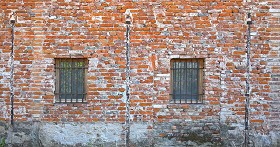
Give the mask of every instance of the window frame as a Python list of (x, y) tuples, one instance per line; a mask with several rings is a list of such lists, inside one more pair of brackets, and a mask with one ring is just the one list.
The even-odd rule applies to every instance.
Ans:
[[(174, 58), (170, 60), (170, 103), (181, 104), (203, 104), (204, 100), (204, 60), (205, 62), (204, 58)], [(197, 68), (185, 68), (186, 70), (186, 77), (187, 75), (188, 70), (192, 70), (197, 69), (197, 92), (196, 94), (189, 94), (191, 95), (190, 97), (193, 95), (195, 95), (198, 97), (194, 99), (195, 98), (188, 98), (188, 96), (180, 96), (180, 98), (177, 98), (175, 92), (174, 83), (175, 85), (176, 81), (174, 81), (175, 76), (174, 74), (176, 71), (177, 69), (172, 65), (176, 62), (190, 62), (188, 63), (194, 62), (198, 63)], [(180, 91), (179, 95), (182, 95), (181, 90), (182, 87), (180, 85)], [(187, 77), (185, 80), (185, 82), (189, 82)], [(183, 95), (187, 95), (188, 95), (188, 93), (186, 89), (186, 94)], [(182, 68), (178, 68), (179, 70)]]
[[(54, 91), (55, 97), (55, 103), (86, 103), (87, 97), (87, 90), (88, 92), (87, 83), (87, 77), (88, 63), (88, 59), (86, 58), (55, 58), (55, 66), (54, 64), (55, 72), (55, 93)], [(72, 89), (72, 85), (70, 89), (71, 93), (70, 99), (67, 99), (67, 95), (69, 94), (65, 93), (66, 97), (66, 98), (61, 98), (62, 93), (60, 91), (61, 86), (61, 81), (62, 79), (60, 77), (61, 73), (60, 73), (62, 68), (64, 68), (65, 67), (61, 67), (60, 64), (63, 61), (65, 61), (72, 64), (71, 65), (73, 65), (74, 62), (81, 62), (81, 61), (85, 64), (83, 65), (85, 66), (81, 67), (83, 71), (83, 81), (82, 98), (78, 98), (77, 94), (78, 95), (81, 95), (77, 92), (78, 90), (76, 89), (76, 93), (73, 93)], [(68, 66), (66, 69), (70, 69), (71, 74), (71, 85), (73, 84), (72, 77), (73, 70), (80, 69), (79, 67), (74, 68), (71, 66), (71, 67), (68, 68)], [(78, 80), (76, 81), (74, 81), (74, 83), (78, 84)], [(76, 95), (76, 98), (72, 98), (75, 97), (75, 96), (72, 95)], [(78, 75), (77, 73), (76, 77)]]

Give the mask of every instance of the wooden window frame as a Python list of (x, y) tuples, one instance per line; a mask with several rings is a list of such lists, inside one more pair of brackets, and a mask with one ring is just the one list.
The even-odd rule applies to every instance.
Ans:
[[(170, 103), (177, 103), (196, 104), (202, 104), (204, 99), (204, 59), (202, 58), (196, 58), (186, 59), (178, 58), (180, 59), (174, 58), (176, 59), (171, 59), (170, 64), (171, 69), (170, 80)], [(187, 87), (188, 84), (185, 84), (186, 91), (185, 89), (186, 94), (181, 93), (182, 85), (181, 83), (180, 85), (180, 82), (192, 82), (194, 81), (193, 79), (189, 79), (189, 81), (187, 76), (190, 71), (191, 73), (191, 78), (192, 76), (192, 72), (197, 72), (197, 77), (195, 81), (196, 81), (197, 81), (197, 85), (193, 85), (197, 87), (198, 88), (193, 87), (198, 91), (193, 94), (192, 93)], [(175, 92), (176, 90), (174, 85), (177, 84), (176, 79), (174, 82), (174, 79), (179, 78), (174, 76), (176, 76), (176, 74), (181, 74), (176, 70), (186, 70), (185, 72), (186, 78), (182, 80), (184, 81), (179, 80), (179, 86), (179, 94)], [(177, 62), (182, 63), (184, 63), (184, 68), (177, 68), (175, 67)], [(197, 63), (192, 65), (192, 66), (196, 65), (196, 67), (188, 68), (188, 64)], [(189, 90), (192, 94), (187, 94)], [(182, 76), (180, 75), (180, 80)], [(192, 84), (189, 85), (193, 86)]]
[[(82, 103), (86, 102), (87, 96), (87, 83), (86, 85), (87, 78), (88, 62), (87, 58), (55, 58), (55, 73), (56, 77), (55, 82), (55, 103)], [(61, 92), (62, 84), (62, 78), (60, 77), (62, 73), (62, 69), (71, 70), (68, 72), (67, 70), (64, 74), (65, 81), (70, 80), (70, 88), (68, 89), (68, 87), (67, 90), (71, 91), (71, 93), (66, 93), (68, 92), (63, 93)], [(80, 82), (82, 82), (83, 87), (82, 88), (81, 93), (78, 92), (79, 88), (77, 87), (74, 91), (73, 89), (73, 85), (75, 86), (79, 85)], [(78, 62), (82, 62), (85, 64), (81, 67), (76, 67), (75, 63), (77, 63)], [(72, 63), (66, 65), (71, 67), (65, 67), (61, 65), (61, 61), (62, 62)], [(82, 75), (82, 80), (83, 81), (78, 81), (81, 80), (81, 78), (79, 78), (80, 74), (79, 74), (81, 71)], [(65, 85), (69, 85), (66, 81), (64, 87), (68, 86)], [(66, 77), (68, 77), (66, 75), (71, 76), (71, 77), (67, 79)], [(76, 72), (77, 73), (73, 74), (75, 70)], [(66, 89), (65, 87), (64, 89), (64, 92)], [(74, 74), (74, 79), (73, 77)], [(73, 80), (76, 79), (78, 80)]]

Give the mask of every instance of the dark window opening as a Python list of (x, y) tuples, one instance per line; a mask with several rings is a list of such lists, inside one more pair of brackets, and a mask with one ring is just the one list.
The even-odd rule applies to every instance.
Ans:
[(203, 103), (203, 76), (204, 60), (202, 59), (172, 59), (171, 62), (171, 102), (176, 103)]
[(56, 79), (55, 94), (56, 102), (60, 103), (60, 102), (64, 103), (73, 102), (85, 102), (86, 94), (86, 75), (87, 65), (88, 67), (87, 59), (79, 58), (71, 59), (73, 58), (61, 58), (59, 59), (55, 59), (55, 67)]

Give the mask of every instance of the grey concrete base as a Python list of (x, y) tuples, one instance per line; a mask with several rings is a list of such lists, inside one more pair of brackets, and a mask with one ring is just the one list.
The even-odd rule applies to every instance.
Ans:
[[(92, 146), (125, 146), (125, 142), (124, 124), (116, 123), (60, 123), (62, 124), (37, 122), (23, 122), (15, 124), (13, 128), (4, 123), (0, 123), (0, 137), (5, 139), (6, 146), (41, 147), (49, 147)], [(219, 127), (220, 135), (210, 134), (209, 133), (190, 126), (180, 127), (173, 123), (159, 123), (155, 124), (145, 123), (132, 123), (130, 129), (130, 142), (129, 146), (145, 146), (165, 147), (174, 146), (182, 147), (189, 146), (198, 147), (219, 146), (243, 146), (244, 134), (241, 127), (229, 127), (225, 125)], [(250, 133), (250, 146), (263, 147), (269, 147), (271, 146), (276, 147), (280, 145), (280, 133), (271, 131), (268, 135), (260, 134), (254, 134)], [(218, 129), (217, 127), (213, 127), (213, 129)]]
[[(9, 146), (17, 146), (32, 147), (30, 146), (38, 147), (43, 146), (47, 147), (66, 146), (125, 146), (124, 124), (116, 123), (68, 123), (58, 124), (52, 123), (30, 122), (21, 123), (15, 123), (14, 127), (4, 128), (0, 128), (7, 133), (2, 135), (6, 139), (5, 143)], [(131, 125), (130, 137), (132, 146), (137, 146), (139, 145), (144, 146), (148, 146), (153, 143), (150, 140), (151, 135), (149, 135), (150, 131), (147, 129), (149, 124), (140, 123)]]

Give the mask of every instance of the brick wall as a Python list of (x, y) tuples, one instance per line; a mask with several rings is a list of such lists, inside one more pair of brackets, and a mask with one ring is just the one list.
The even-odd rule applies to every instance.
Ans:
[[(32, 1), (8, 0), (0, 3), (0, 103), (0, 121), (8, 124), (10, 120), (10, 74), (11, 26), (9, 18), (14, 11), (17, 19), (15, 24), (14, 89), (14, 119), (16, 123), (38, 121), (44, 123), (62, 123), (71, 122), (98, 123), (102, 122), (123, 124), (126, 119), (126, 74), (126, 34), (125, 13), (130, 13), (132, 17), (132, 23), (130, 27), (130, 113), (129, 117), (132, 124), (143, 123), (148, 124), (146, 130), (154, 130), (153, 136), (158, 139), (167, 138), (180, 138), (182, 142), (189, 140), (192, 133), (209, 136), (209, 140), (199, 140), (213, 143), (227, 140), (225, 145), (242, 145), (244, 137), (245, 97), (246, 91), (246, 58), (247, 13), (252, 12), (250, 71), (250, 106), (249, 113), (251, 144), (271, 145), (279, 143), (279, 103), (279, 89), (280, 51), (279, 32), (280, 2), (271, 0), (246, 2), (241, 0), (227, 1), (174, 1), (170, 2), (156, 1), (151, 2), (143, 1), (110, 1), (72, 0)], [(170, 61), (174, 58), (205, 58), (204, 81), (204, 104), (176, 104), (170, 103)], [(89, 62), (87, 81), (88, 92), (87, 103), (59, 104), (54, 102), (55, 77), (54, 58), (66, 58), (87, 58)]]

